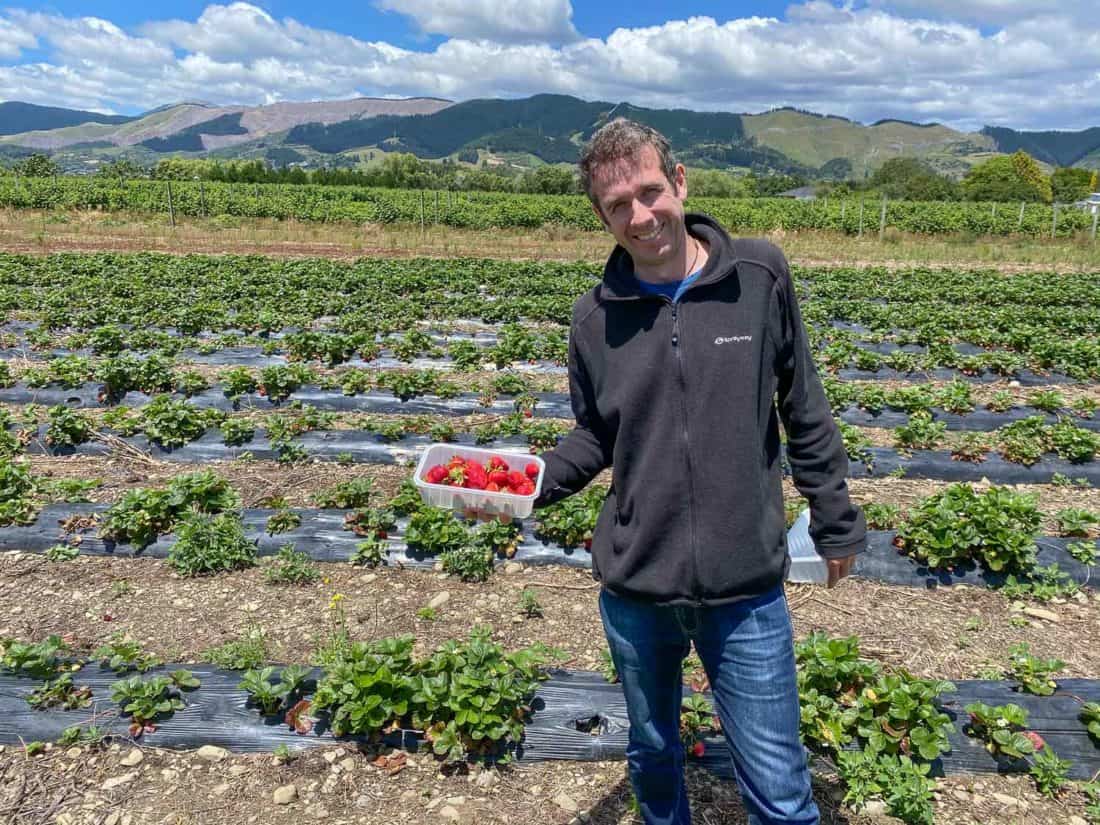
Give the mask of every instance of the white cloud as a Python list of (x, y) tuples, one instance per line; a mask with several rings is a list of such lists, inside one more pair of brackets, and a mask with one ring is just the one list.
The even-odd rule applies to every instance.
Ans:
[[(971, 23), (908, 15), (880, 8), (813, 0), (790, 8), (785, 18), (750, 17), (719, 21), (705, 16), (671, 21), (656, 26), (618, 29), (606, 37), (520, 42), (485, 30), (463, 37), (455, 34), (430, 51), (417, 51), (314, 28), (290, 19), (279, 20), (246, 3), (208, 6), (196, 20), (151, 22), (130, 34), (103, 20), (8, 11), (8, 26), (36, 35), (51, 55), (50, 62), (0, 67), (0, 98), (104, 109), (143, 109), (184, 99), (200, 99), (222, 104), (254, 104), (280, 100), (342, 99), (357, 96), (433, 96), (459, 99), (555, 92), (608, 101), (629, 100), (637, 105), (754, 112), (788, 104), (867, 121), (890, 117), (917, 120), (935, 119), (968, 129), (988, 123), (1028, 128), (1077, 128), (1100, 124), (1100, 29), (1081, 25), (1069, 12), (1005, 24), (992, 33)], [(450, 7), (436, 4), (436, 14)]]
[(0, 18), (0, 59), (18, 59), (24, 49), (33, 49), (38, 45), (37, 40), (31, 32), (16, 26), (13, 22)]
[(502, 43), (544, 42), (560, 43), (577, 40), (579, 36), (572, 23), (572, 8), (570, 0), (375, 0), (375, 6), (385, 11), (394, 11), (411, 17), (424, 32), (474, 40), (489, 40)]

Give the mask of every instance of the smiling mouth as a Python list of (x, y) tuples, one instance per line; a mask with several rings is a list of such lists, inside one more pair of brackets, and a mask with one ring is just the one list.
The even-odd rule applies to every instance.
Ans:
[(660, 224), (650, 232), (644, 235), (634, 235), (635, 239), (644, 242), (651, 241), (657, 238), (663, 229), (663, 224)]

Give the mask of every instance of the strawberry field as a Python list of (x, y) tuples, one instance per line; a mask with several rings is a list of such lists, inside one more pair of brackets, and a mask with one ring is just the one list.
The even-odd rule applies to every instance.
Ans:
[[(18, 209), (131, 211), (207, 217), (222, 216), (388, 224), (401, 223), (472, 228), (562, 226), (598, 231), (600, 224), (583, 196), (371, 189), (366, 187), (131, 180), (122, 182), (92, 177), (20, 178), (6, 176), (0, 179), (0, 206)], [(688, 207), (711, 214), (732, 229), (748, 233), (781, 230), (830, 230), (861, 236), (888, 228), (919, 234), (969, 233), (976, 235), (1047, 237), (1095, 237), (1093, 217), (1089, 212), (1064, 205), (957, 202), (922, 202), (843, 199), (804, 201), (785, 198), (692, 198)]]
[[(608, 480), (525, 519), (470, 521), (423, 503), (411, 469), (429, 443), (528, 455), (551, 448), (572, 424), (565, 372), (571, 304), (599, 275), (592, 265), (483, 259), (332, 260), (138, 254), (0, 255), (0, 655), (4, 787), (0, 792), (4, 822), (301, 821), (632, 822), (625, 772), (626, 714), (600, 629), (588, 547)], [(812, 349), (851, 458), (851, 491), (867, 514), (871, 546), (836, 590), (791, 582), (788, 592), (798, 645), (803, 740), (813, 755), (823, 822), (1100, 822), (1100, 566), (1100, 280), (1091, 275), (911, 268), (795, 268)], [(730, 765), (699, 663), (688, 657), (682, 729), (694, 804), (712, 822), (741, 822)], [(203, 209), (300, 209), (292, 198), (317, 197), (317, 208), (406, 208), (373, 192), (344, 202), (309, 187), (205, 187)], [(154, 209), (155, 184), (48, 183), (12, 190), (0, 197), (83, 198), (79, 206)], [(426, 480), (528, 494), (536, 462), (460, 464), (446, 456)], [(174, 185), (175, 209), (190, 210), (192, 191)], [(804, 505), (785, 483), (791, 522)], [(502, 215), (523, 199), (484, 200)]]

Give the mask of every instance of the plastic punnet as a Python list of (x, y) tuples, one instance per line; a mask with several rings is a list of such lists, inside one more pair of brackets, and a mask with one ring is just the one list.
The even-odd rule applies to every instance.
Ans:
[(809, 533), (810, 513), (809, 509), (803, 509), (788, 532), (787, 537), (788, 550), (791, 560), (791, 565), (787, 577), (787, 581), (799, 583), (826, 583), (828, 578), (827, 566), (825, 561), (816, 551)]
[[(448, 443), (435, 443), (425, 449), (416, 468), (415, 483), (425, 503), (433, 506), (458, 510), (476, 509), (483, 512), (517, 518), (524, 518), (531, 515), (535, 500), (540, 493), (545, 469), (542, 459), (534, 455), (464, 446)], [(484, 464), (494, 455), (507, 461), (510, 470), (522, 472), (527, 464), (535, 463), (538, 467), (534, 493), (527, 496), (429, 483), (424, 478), (429, 468), (437, 464), (445, 464), (455, 455), (468, 459), (474, 459)]]

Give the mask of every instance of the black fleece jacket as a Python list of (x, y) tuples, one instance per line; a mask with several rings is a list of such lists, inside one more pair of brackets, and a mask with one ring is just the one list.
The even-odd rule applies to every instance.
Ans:
[(576, 427), (543, 457), (547, 464), (540, 507), (582, 490), (603, 468), (612, 467), (613, 483), (597, 522), (592, 543), (593, 576), (614, 593), (661, 604), (716, 605), (761, 595), (781, 583), (789, 568), (781, 487), (779, 419), (788, 435), (787, 453), (797, 489), (811, 502), (811, 535), (820, 554), (827, 558), (847, 556), (865, 549), (865, 524), (861, 511), (851, 505), (847, 488), (848, 459), (812, 360), (787, 263), (778, 248), (763, 240), (732, 240), (716, 222), (704, 215), (687, 214), (688, 231), (708, 245), (709, 262), (678, 303), (639, 291), (628, 252), (616, 246), (606, 265), (602, 281), (575, 302), (570, 332), (568, 373)]

